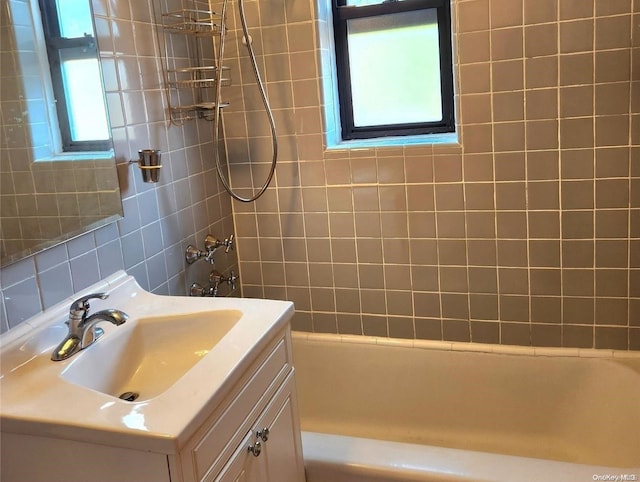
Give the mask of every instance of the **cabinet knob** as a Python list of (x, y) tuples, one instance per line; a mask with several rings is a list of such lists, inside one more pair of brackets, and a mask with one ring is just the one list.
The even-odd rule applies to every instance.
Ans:
[(258, 440), (253, 445), (249, 445), (248, 450), (253, 456), (258, 457), (260, 454), (262, 450), (262, 446), (260, 441)]
[(257, 431), (256, 434), (257, 438), (259, 438), (264, 442), (266, 442), (268, 440), (269, 434), (269, 429), (270, 428), (266, 427), (262, 429)]

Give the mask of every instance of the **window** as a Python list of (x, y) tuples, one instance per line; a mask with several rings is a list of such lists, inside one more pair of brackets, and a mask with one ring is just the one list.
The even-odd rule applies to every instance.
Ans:
[(63, 151), (90, 151), (107, 150), (111, 148), (110, 135), (104, 99), (100, 68), (89, 1), (67, 0), (40, 0), (40, 7), (54, 95)]
[(453, 132), (455, 127), (454, 115), (450, 9), (449, 0), (333, 0), (333, 12), (336, 65), (340, 119), (343, 140)]

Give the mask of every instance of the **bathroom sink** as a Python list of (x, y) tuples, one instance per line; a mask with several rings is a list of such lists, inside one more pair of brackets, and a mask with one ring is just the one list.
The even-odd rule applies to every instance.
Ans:
[(138, 318), (112, 330), (92, 346), (78, 354), (61, 374), (62, 378), (72, 383), (130, 401), (136, 400), (141, 401), (155, 397), (171, 386), (185, 373), (203, 358), (228, 332), (242, 316), (242, 311), (227, 309), (177, 315)]
[[(35, 436), (46, 435), (107, 446), (125, 447), (154, 453), (177, 453), (186, 442), (206, 421), (212, 412), (237, 388), (242, 376), (275, 336), (281, 336), (293, 314), (293, 304), (287, 301), (244, 298), (218, 298), (156, 295), (143, 289), (134, 278), (120, 271), (22, 323), (19, 328), (0, 334), (0, 432)], [(116, 309), (129, 315), (127, 321), (118, 326), (103, 321), (97, 325), (105, 332), (96, 342), (62, 361), (51, 361), (52, 352), (68, 333), (67, 324), (71, 304), (80, 297), (101, 292), (109, 293), (107, 299), (91, 299), (90, 314), (107, 309)]]

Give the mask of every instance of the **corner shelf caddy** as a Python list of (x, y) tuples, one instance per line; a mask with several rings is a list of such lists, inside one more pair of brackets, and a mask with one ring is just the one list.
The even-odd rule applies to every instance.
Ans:
[(224, 8), (221, 14), (208, 10), (197, 8), (194, 0), (193, 7), (161, 13), (162, 28), (159, 34), (159, 39), (166, 94), (171, 124), (181, 125), (186, 121), (199, 117), (213, 122), (218, 114), (217, 109), (227, 107), (229, 103), (220, 101), (220, 88), (231, 84), (229, 67), (219, 65), (224, 48), (225, 22)]

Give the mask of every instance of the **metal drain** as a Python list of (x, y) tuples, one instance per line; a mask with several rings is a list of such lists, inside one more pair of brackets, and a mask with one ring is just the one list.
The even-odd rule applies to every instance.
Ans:
[(126, 401), (134, 401), (139, 397), (139, 393), (135, 392), (132, 392), (128, 391), (130, 392), (125, 392), (120, 395), (119, 398)]

